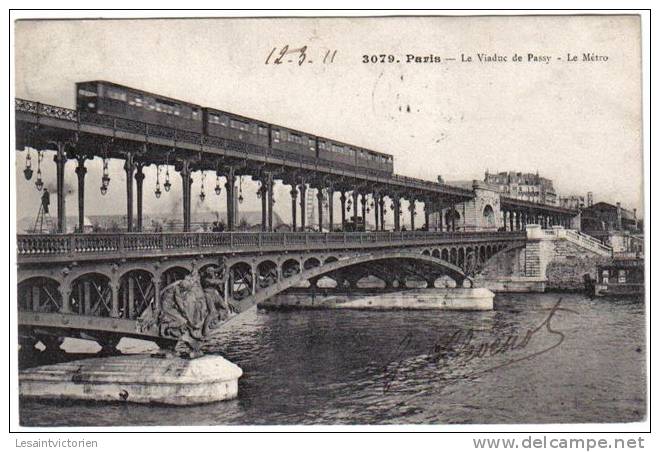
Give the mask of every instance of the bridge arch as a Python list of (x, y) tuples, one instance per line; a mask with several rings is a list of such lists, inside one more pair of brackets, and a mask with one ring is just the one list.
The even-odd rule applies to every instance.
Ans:
[(252, 272), (252, 268), (250, 264), (244, 261), (240, 261), (233, 264), (229, 269), (229, 273), (230, 282), (229, 280), (230, 297), (235, 300), (241, 300), (251, 295), (254, 295), (254, 290), (253, 283), (255, 276)]
[(161, 276), (161, 282), (160, 287), (163, 288), (173, 283), (173, 282), (181, 280), (191, 273), (191, 269), (187, 266), (176, 264), (169, 267), (162, 271)]
[(257, 283), (260, 288), (264, 288), (269, 286), (277, 282), (278, 276), (278, 272), (279, 268), (277, 264), (274, 260), (268, 259), (263, 259), (256, 267), (256, 271)]
[(325, 275), (329, 275), (338, 270), (367, 263), (386, 262), (397, 260), (426, 263), (437, 271), (438, 275), (446, 275), (455, 281), (457, 286), (461, 287), (464, 280), (470, 280), (461, 268), (444, 260), (410, 251), (403, 251), (388, 250), (365, 255), (358, 255), (348, 256), (331, 263), (306, 269), (301, 272), (279, 281), (275, 284), (252, 295), (251, 302), (258, 303), (299, 284), (303, 281), (307, 281), (314, 278), (319, 279)]
[(281, 264), (281, 273), (282, 277), (288, 277), (301, 272), (301, 264), (299, 260), (294, 258), (290, 258), (286, 260)]
[(317, 267), (321, 267), (321, 262), (319, 258), (315, 257), (310, 257), (306, 259), (305, 260), (303, 266), (304, 269), (307, 270)]
[(41, 276), (34, 276), (18, 282), (17, 293), (18, 309), (23, 311), (44, 312), (58, 312), (62, 306), (62, 295), (60, 291), (60, 283), (53, 278)]
[(103, 317), (110, 317), (112, 312), (112, 303), (113, 291), (118, 289), (113, 287), (111, 278), (107, 275), (97, 272), (89, 272), (79, 276), (72, 281), (70, 285), (69, 306), (70, 310), (81, 315), (87, 315)]
[(484, 208), (482, 212), (483, 219), (486, 227), (492, 227), (496, 226), (496, 217), (495, 212), (493, 208), (490, 204), (487, 204)]
[(154, 304), (156, 297), (156, 287), (154, 284), (154, 275), (149, 271), (142, 269), (135, 269), (124, 273), (119, 280), (119, 316), (123, 318), (132, 319), (138, 318), (146, 309)]

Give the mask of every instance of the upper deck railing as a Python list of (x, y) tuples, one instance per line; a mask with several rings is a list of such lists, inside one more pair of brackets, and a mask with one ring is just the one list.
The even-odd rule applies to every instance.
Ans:
[[(15, 110), (31, 118), (35, 123), (39, 123), (41, 118), (46, 118), (67, 121), (76, 129), (83, 124), (139, 135), (150, 138), (169, 140), (180, 144), (185, 143), (189, 145), (206, 146), (238, 152), (249, 158), (263, 159), (265, 156), (300, 163), (325, 166), (337, 170), (349, 172), (354, 172), (355, 168), (348, 164), (307, 157), (300, 154), (256, 145), (250, 143), (206, 135), (143, 122), (72, 109), (16, 98), (15, 103)], [(472, 191), (466, 189), (417, 178), (386, 173), (364, 168), (359, 174), (365, 174), (383, 180), (383, 182), (423, 191), (440, 192), (447, 195), (469, 199), (474, 196)]]
[(39, 262), (45, 258), (59, 260), (91, 259), (119, 257), (138, 257), (219, 253), (236, 253), (256, 251), (295, 251), (319, 249), (365, 249), (369, 248), (426, 245), (461, 244), (476, 242), (499, 241), (525, 241), (525, 232), (434, 232), (418, 231), (386, 232), (317, 233), (313, 232), (284, 232), (262, 233), (241, 232), (161, 233), (22, 234), (17, 236), (18, 262)]

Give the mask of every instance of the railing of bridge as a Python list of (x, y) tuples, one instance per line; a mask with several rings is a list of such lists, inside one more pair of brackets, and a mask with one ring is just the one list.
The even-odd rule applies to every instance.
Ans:
[(158, 233), (80, 234), (23, 234), (17, 236), (17, 251), (19, 257), (91, 255), (98, 254), (120, 256), (124, 253), (136, 253), (152, 251), (159, 253), (197, 251), (201, 252), (218, 251), (216, 252), (239, 250), (245, 251), (276, 248), (284, 250), (291, 248), (301, 249), (310, 248), (358, 248), (376, 245), (391, 246), (413, 244), (435, 244), (443, 242), (448, 243), (475, 240), (525, 240), (525, 232), (442, 232), (408, 231), (406, 232), (351, 232), (341, 233), (289, 232), (255, 233), (247, 232)]
[[(267, 148), (249, 143), (195, 133), (142, 122), (60, 107), (16, 98), (15, 107), (17, 111), (33, 115), (92, 125), (152, 137), (168, 139), (185, 143), (206, 145), (243, 153), (259, 158), (266, 156), (314, 165), (319, 163), (333, 168), (351, 172), (356, 170), (353, 166), (340, 163), (308, 158), (302, 155), (281, 150)], [(458, 187), (454, 187), (432, 181), (365, 169), (370, 176), (391, 180), (390, 182), (400, 183), (410, 188), (435, 191), (441, 190), (450, 194), (462, 197), (472, 197), (471, 191)]]

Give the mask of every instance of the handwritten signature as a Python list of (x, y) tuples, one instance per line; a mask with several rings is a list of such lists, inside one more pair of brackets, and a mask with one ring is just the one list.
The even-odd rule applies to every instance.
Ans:
[[(552, 320), (557, 312), (566, 312), (577, 314), (574, 310), (561, 307), (561, 297), (552, 308), (548, 309), (548, 314), (538, 326), (528, 329), (525, 334), (513, 334), (503, 338), (497, 337), (489, 341), (475, 342), (474, 330), (458, 330), (449, 335), (442, 337), (432, 345), (428, 354), (424, 356), (423, 361), (429, 365), (463, 365), (476, 360), (491, 358), (512, 352), (526, 349), (534, 337), (544, 333), (555, 339), (552, 344), (540, 350), (534, 351), (467, 374), (463, 374), (460, 378), (469, 378), (505, 367), (521, 361), (528, 360), (548, 352), (558, 347), (565, 339), (565, 334), (553, 327)], [(383, 392), (388, 392), (402, 370), (406, 352), (412, 347), (414, 338), (412, 333), (407, 333), (399, 343), (384, 368), (384, 383)]]

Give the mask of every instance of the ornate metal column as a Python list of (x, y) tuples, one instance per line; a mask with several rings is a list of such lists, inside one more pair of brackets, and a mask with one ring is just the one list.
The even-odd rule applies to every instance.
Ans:
[(400, 218), (401, 214), (400, 205), (400, 199), (399, 195), (394, 195), (393, 201), (394, 209), (394, 229), (395, 231), (399, 231), (401, 230), (400, 225)]
[(379, 206), (378, 193), (376, 192), (372, 195), (373, 197), (374, 211), (375, 231), (379, 231), (379, 222), (380, 218), (379, 211)]
[(136, 170), (135, 177), (136, 183), (137, 205), (137, 231), (142, 233), (143, 229), (143, 183), (145, 176), (143, 172), (143, 163), (137, 163), (135, 166)]
[(273, 231), (273, 210), (274, 200), (273, 185), (274, 187), (273, 175), (269, 173), (267, 177), (267, 187), (266, 185), (267, 193), (268, 215), (267, 221), (268, 219), (268, 231)]
[(334, 189), (331, 184), (327, 189), (328, 205), (328, 217), (329, 224), (328, 231), (333, 233), (334, 227), (333, 229), (334, 217)]
[(366, 197), (366, 193), (362, 193), (361, 196), (362, 217), (363, 226), (365, 231), (366, 231), (366, 202), (367, 204)]
[(346, 200), (347, 198), (345, 193), (342, 189), (340, 196), (341, 210), (341, 230), (343, 231), (345, 230), (346, 216)]
[(78, 184), (78, 232), (83, 234), (84, 230), (84, 221), (85, 213), (84, 215), (85, 181), (85, 176), (87, 172), (87, 169), (84, 164), (85, 160), (85, 156), (78, 156), (77, 161), (77, 166), (75, 170), (77, 176)]
[(127, 231), (132, 233), (133, 229), (133, 174), (135, 166), (134, 163), (134, 158), (133, 154), (129, 152), (126, 156), (126, 159), (124, 164), (124, 168), (126, 175), (126, 187), (127, 209)]
[(431, 230), (429, 222), (430, 222), (430, 201), (427, 199), (424, 204), (424, 208), (425, 224), (426, 230), (429, 231)]
[(305, 230), (306, 215), (305, 211), (306, 193), (306, 186), (303, 180), (299, 186), (300, 194), (300, 230), (304, 232)]
[(297, 189), (295, 184), (292, 184), (292, 187), (290, 191), (291, 198), (292, 218), (292, 231), (296, 231), (297, 227), (296, 215), (297, 211), (296, 206), (296, 199), (298, 194)]
[(323, 232), (323, 195), (322, 188), (319, 187), (317, 190), (317, 200), (318, 214), (319, 232)]
[(354, 228), (357, 230), (358, 207), (358, 193), (357, 189), (352, 190), (353, 204), (353, 208), (352, 208), (354, 223)]
[(384, 196), (382, 193), (379, 198), (379, 204), (380, 224), (380, 230), (383, 231), (385, 230), (385, 203)]
[(226, 176), (227, 180), (225, 184), (227, 201), (227, 220), (226, 231), (233, 231), (235, 227), (235, 214), (234, 210), (235, 188), (235, 172), (234, 167), (230, 166), (227, 171)]
[(191, 199), (190, 192), (192, 179), (191, 178), (191, 173), (190, 164), (188, 160), (184, 160), (181, 165), (180, 173), (182, 180), (183, 211), (183, 228), (184, 232), (190, 232), (190, 221), (191, 217), (190, 212), (191, 212), (190, 203)]
[(411, 198), (409, 207), (410, 213), (410, 217), (411, 231), (415, 231), (415, 199)]
[(65, 203), (66, 193), (64, 193), (64, 176), (65, 164), (67, 159), (65, 151), (65, 143), (61, 143), (57, 142), (57, 151), (54, 160), (56, 164), (57, 192), (58, 219), (57, 228), (57, 233), (66, 233), (66, 220)]
[(258, 190), (258, 194), (261, 199), (261, 231), (264, 232), (267, 230), (267, 201), (268, 191), (266, 185), (266, 181), (262, 180), (261, 186)]

